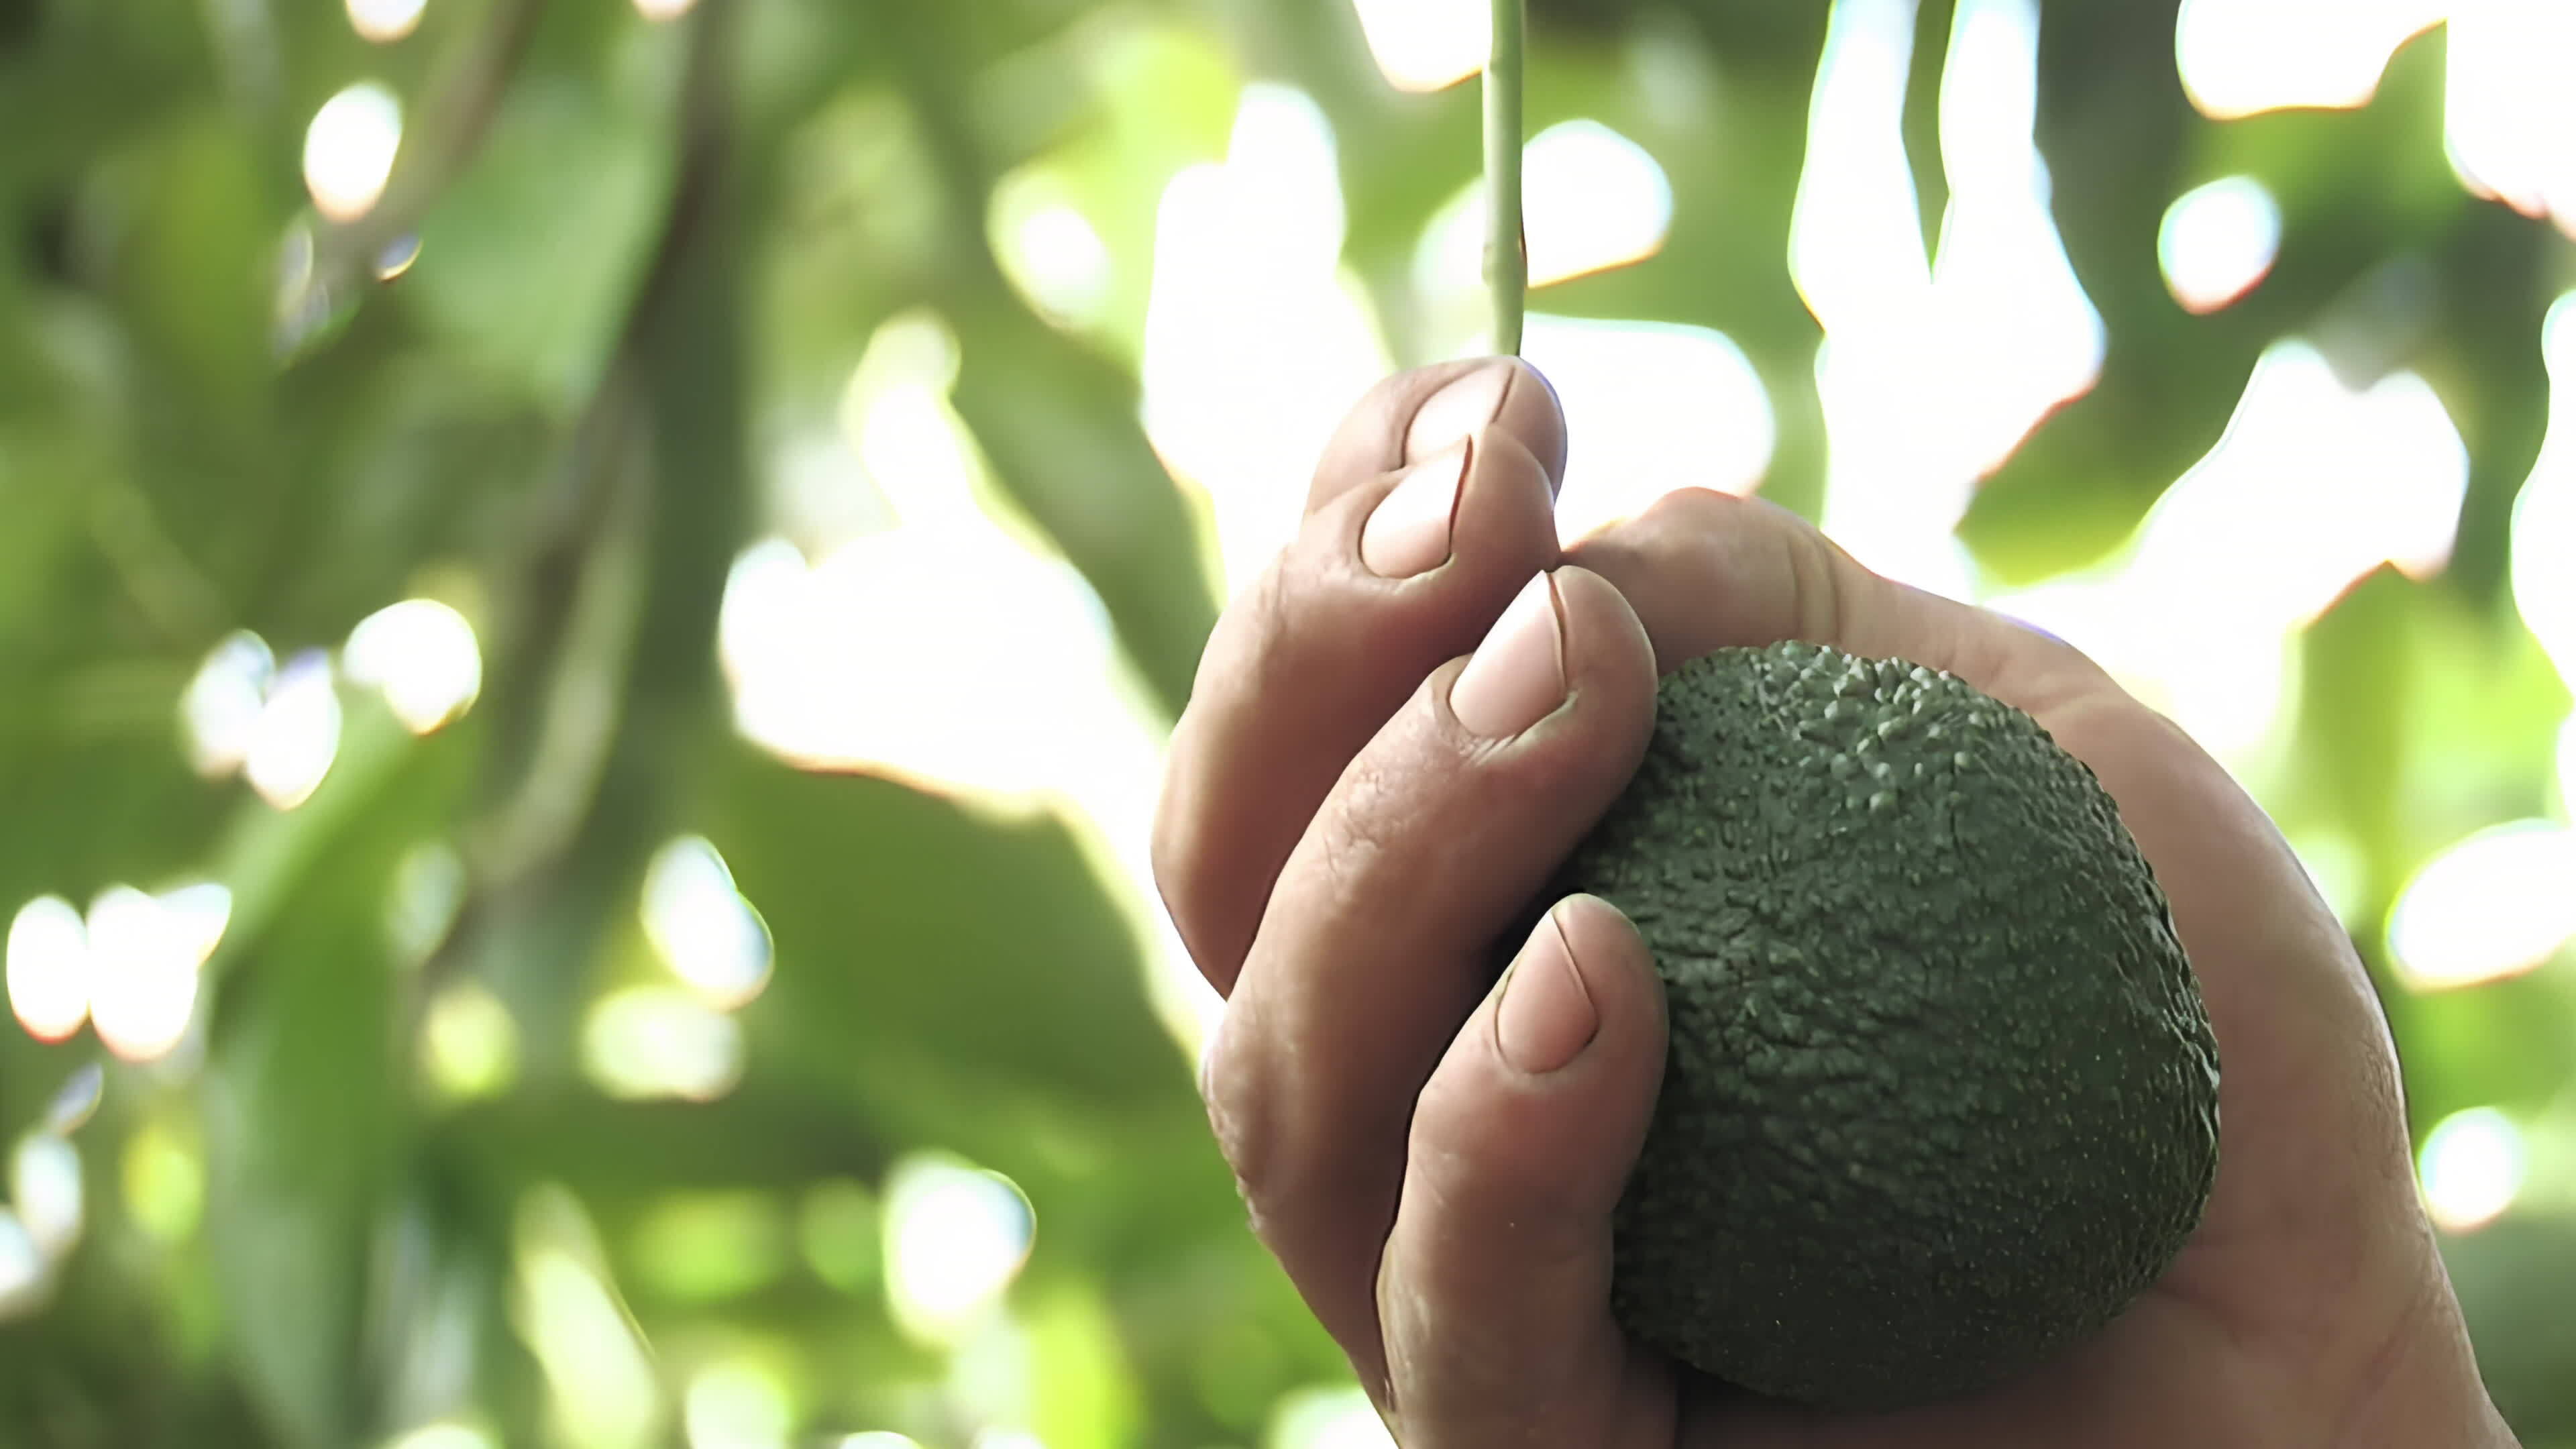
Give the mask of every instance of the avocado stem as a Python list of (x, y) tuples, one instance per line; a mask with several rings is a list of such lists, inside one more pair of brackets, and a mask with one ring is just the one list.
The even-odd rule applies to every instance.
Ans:
[(1528, 272), (1522, 189), (1525, 0), (1492, 0), (1492, 46), (1483, 81), (1485, 167), (1490, 211), (1485, 265), (1493, 310), (1494, 352), (1518, 355), (1523, 338)]

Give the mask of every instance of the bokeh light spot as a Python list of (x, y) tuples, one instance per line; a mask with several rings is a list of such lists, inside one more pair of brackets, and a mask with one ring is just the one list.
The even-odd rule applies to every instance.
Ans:
[(127, 1213), (146, 1235), (167, 1247), (186, 1241), (198, 1228), (204, 1204), (205, 1182), (203, 1161), (196, 1149), (165, 1124), (148, 1121), (129, 1136), (123, 1151), (120, 1178)]
[(406, 233), (386, 243), (378, 253), (372, 265), (372, 271), (379, 281), (391, 282), (406, 274), (418, 261), (422, 247), (418, 233)]
[(463, 907), (468, 887), (467, 868), (456, 849), (442, 841), (427, 841), (407, 850), (396, 868), (386, 902), (386, 937), (398, 963), (413, 967), (429, 959), (445, 944)]
[(2452, 1232), (2470, 1232), (2504, 1214), (2521, 1191), (2526, 1171), (2524, 1137), (2513, 1121), (2497, 1109), (2481, 1107), (2449, 1115), (2428, 1134), (2420, 1155), (2420, 1184), (2429, 1214), (2437, 1225)]
[(387, 1442), (383, 1449), (499, 1449), (497, 1442), (490, 1434), (475, 1426), (451, 1422), (440, 1422), (414, 1428)]
[(243, 770), (254, 790), (275, 809), (291, 810), (305, 802), (326, 776), (337, 755), (343, 716), (328, 657), (320, 651), (308, 651), (291, 660), (281, 671), (260, 712)]
[(2457, 176), (2473, 194), (2497, 200), (2530, 217), (2552, 216), (2562, 232), (2576, 238), (2576, 86), (2569, 85), (2570, 58), (2576, 56), (2576, 6), (2561, 0), (2454, 0), (2448, 24), (2445, 133), (2447, 154)]
[(308, 126), (303, 154), (303, 179), (317, 209), (332, 221), (349, 222), (365, 215), (382, 196), (402, 140), (403, 120), (400, 102), (389, 88), (372, 81), (353, 84), (331, 97), (319, 109)]
[(50, 1266), (14, 1210), (0, 1205), (0, 1321), (20, 1317), (43, 1305), (50, 1282)]
[(2194, 106), (2212, 119), (2232, 119), (2271, 110), (2305, 107), (2348, 108), (2368, 104), (2392, 55), (2408, 38), (2443, 19), (2454, 0), (2183, 0), (2177, 16), (2175, 53), (2179, 77)]
[(2280, 209), (2267, 188), (2251, 176), (2234, 176), (2202, 185), (2177, 198), (2166, 211), (2157, 238), (2159, 263), (2170, 292), (2188, 312), (2207, 313), (2221, 309), (2251, 290), (2267, 274), (2277, 255), (2282, 225)]
[(998, 1302), (1025, 1262), (1034, 1238), (1034, 1214), (1026, 1198), (1009, 1179), (945, 1157), (925, 1154), (904, 1159), (890, 1173), (885, 1200), (885, 1258), (888, 1299), (898, 1323), (917, 1337), (934, 1342), (953, 1342)]
[(94, 900), (87, 915), (92, 1021), (101, 1041), (125, 1061), (146, 1062), (165, 1056), (186, 1035), (198, 996), (199, 970), (221, 935), (222, 925), (201, 907), (175, 909), (166, 901), (121, 884), (105, 890)]
[(1477, 74), (1484, 68), (1492, 43), (1490, 0), (1356, 0), (1356, 9), (1365, 39), (1381, 73), (1392, 86), (1408, 92), (1434, 92)]
[(630, 1256), (639, 1283), (667, 1299), (687, 1303), (712, 1303), (752, 1292), (778, 1279), (790, 1259), (790, 1233), (783, 1208), (769, 1193), (747, 1189), (673, 1193), (654, 1203), (633, 1229)]
[(1286, 1394), (1273, 1410), (1265, 1449), (1395, 1449), (1394, 1441), (1363, 1391), (1356, 1387), (1303, 1389)]
[(1585, 440), (1570, 452), (1557, 507), (1559, 535), (1568, 543), (1614, 520), (1633, 516), (1675, 488), (1702, 487), (1742, 495), (1757, 488), (1771, 459), (1776, 430), (1767, 392), (1745, 353), (1724, 333), (1676, 324), (1606, 321), (1531, 315), (1523, 353), (1550, 381), (1560, 399), (1570, 435)]
[(730, 1011), (757, 997), (771, 979), (773, 952), (771, 937), (758, 912), (740, 895), (721, 855), (703, 837), (683, 836), (664, 845), (649, 863), (642, 891), (641, 916), (645, 935), (672, 971), (711, 1006)]
[(676, 987), (636, 986), (613, 991), (592, 1004), (582, 1034), (584, 1068), (595, 1084), (611, 1097), (632, 1100), (666, 1098), (708, 1102), (726, 1095), (740, 1081), (744, 1057), (741, 1028), (733, 1018), (704, 1005), (689, 991)]
[(693, 1376), (684, 1395), (684, 1420), (690, 1449), (785, 1449), (793, 1426), (793, 1409), (785, 1387), (775, 1375), (749, 1363), (723, 1363), (709, 1366)]
[(1204, 491), (1215, 525), (1219, 569), (1227, 593), (1250, 583), (1295, 532), (1311, 467), (1349, 408), (1391, 365), (1364, 287), (1342, 267), (1346, 214), (1333, 127), (1311, 95), (1277, 84), (1244, 88), (1224, 164), (1187, 167), (1166, 184), (1158, 209), (1142, 371), (1145, 423), (1151, 441), (1175, 476)]
[[(1669, 235), (1674, 197), (1664, 169), (1642, 146), (1597, 121), (1579, 118), (1552, 126), (1530, 139), (1524, 151), (1524, 208), (1530, 286), (1539, 287), (1638, 262), (1659, 253)], [(1484, 260), (1490, 223), (1483, 180), (1471, 182), (1426, 224), (1413, 261), (1413, 284), (1442, 318), (1478, 316), (1485, 305)]]
[(393, 604), (368, 616), (353, 629), (342, 652), (342, 670), (353, 683), (380, 688), (389, 708), (413, 734), (428, 734), (466, 711), (479, 694), (482, 672), (480, 649), (472, 625), (453, 607), (435, 600), (415, 598)]
[[(2550, 656), (2563, 682), (2576, 690), (2576, 569), (2567, 565), (2576, 555), (2576, 291), (2562, 294), (2547, 311), (2542, 327), (2541, 349), (2550, 380), (2549, 417), (2541, 451), (2515, 499), (2511, 524), (2511, 567), (2513, 596), (2526, 627)], [(2576, 786), (2563, 772), (2561, 781)]]
[(549, 1416), (567, 1441), (599, 1449), (640, 1449), (653, 1442), (662, 1409), (650, 1365), (624, 1311), (608, 1287), (569, 1252), (552, 1246), (522, 1250), (518, 1267), (517, 1323), (544, 1371), (549, 1387)]
[[(1551, 126), (1528, 141), (1524, 158), (1524, 191), (1531, 285), (1540, 286), (1640, 261), (1660, 251), (1669, 232), (1673, 211), (1673, 191), (1661, 165), (1640, 145), (1596, 121), (1577, 119)], [(1480, 202), (1476, 209), (1480, 219), (1487, 210)]]
[(21, 1138), (11, 1156), (9, 1168), (10, 1198), (31, 1241), (47, 1259), (59, 1259), (80, 1239), (84, 1222), (83, 1178), (79, 1151), (67, 1140), (50, 1132), (35, 1132)]
[(352, 28), (363, 39), (380, 44), (389, 43), (405, 38), (417, 28), (425, 8), (425, 0), (346, 0), (346, 10)]
[(180, 711), (192, 768), (209, 779), (223, 779), (242, 767), (255, 741), (264, 704), (277, 669), (270, 647), (255, 632), (239, 631), (225, 637), (208, 653), (183, 695)]
[(231, 890), (218, 882), (195, 882), (163, 891), (157, 896), (188, 956), (199, 966), (212, 958), (230, 923), (233, 903)]
[(648, 21), (661, 22), (672, 20), (688, 12), (695, 5), (695, 0), (634, 0), (636, 11)]
[(1013, 172), (996, 185), (991, 202), (991, 227), (996, 255), (1008, 275), (1044, 316), (1062, 326), (1081, 327), (1100, 321), (1114, 279), (1114, 258), (1099, 231), (1074, 200), (1069, 185), (1051, 170), (1035, 166)]
[(2483, 830), (2443, 851), (2416, 872), (2390, 911), (2387, 944), (2401, 980), (2418, 990), (2450, 989), (2506, 978), (2538, 967), (2576, 936), (2576, 832), (2544, 820), (2524, 820)]
[(6, 941), (6, 979), (12, 1010), (22, 1028), (39, 1041), (59, 1042), (72, 1036), (89, 1016), (91, 992), (87, 928), (76, 908), (59, 896), (46, 895), (27, 902), (15, 915)]
[(422, 1071), (433, 1089), (450, 1101), (461, 1102), (491, 1098), (505, 1092), (516, 1077), (519, 1053), (517, 1024), (505, 1004), (479, 983), (465, 979), (440, 988), (424, 1015), (420, 1045)]
[(86, 1124), (95, 1113), (104, 1098), (105, 1073), (100, 1063), (93, 1061), (84, 1064), (69, 1075), (48, 1103), (43, 1119), (42, 1130), (67, 1136)]
[(2560, 726), (2557, 736), (2555, 756), (2555, 771), (2560, 816), (2576, 823), (2576, 711), (2572, 711)]

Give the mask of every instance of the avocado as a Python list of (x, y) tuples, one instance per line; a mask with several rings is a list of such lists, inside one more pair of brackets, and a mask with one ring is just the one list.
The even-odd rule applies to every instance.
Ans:
[(1960, 1395), (2012, 1377), (2104, 1325), (2162, 1273), (2196, 1227), (2216, 1173), (2218, 1059), (2203, 1002), (2154, 875), (2095, 777), (2032, 719), (1945, 672), (1793, 642), (1706, 655), (1663, 680), (1652, 742), (1631, 784), (1568, 860), (1552, 893), (1592, 892), (1622, 909), (1641, 931), (1667, 988), (1670, 1052), (1647, 1142), (1615, 1216), (1613, 1311), (1633, 1337), (1704, 1373), (1757, 1393), (1835, 1409), (1885, 1409)]

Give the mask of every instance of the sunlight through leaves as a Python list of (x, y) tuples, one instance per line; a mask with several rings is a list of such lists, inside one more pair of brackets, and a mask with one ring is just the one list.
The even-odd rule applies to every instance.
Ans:
[(2452, 1232), (2470, 1232), (2494, 1220), (2511, 1207), (2522, 1188), (2526, 1171), (2524, 1136), (2513, 1121), (2495, 1108), (2474, 1108), (2448, 1116), (2428, 1134), (2419, 1157), (2420, 1186), (2428, 1211), (2437, 1225)]
[(112, 886), (93, 901), (86, 918), (92, 1023), (104, 1045), (127, 1061), (153, 1061), (169, 1053), (187, 1033), (199, 996), (199, 972), (222, 938), (231, 911), (230, 893), (210, 883), (156, 897), (127, 886)]
[(80, 1240), (85, 1220), (82, 1168), (79, 1151), (67, 1140), (50, 1132), (35, 1132), (21, 1138), (10, 1156), (9, 1170), (10, 1200), (33, 1245), (48, 1260), (60, 1259)]
[(2391, 909), (2387, 930), (2388, 949), (2401, 981), (2418, 990), (2452, 989), (2507, 978), (2539, 967), (2576, 937), (2576, 831), (2545, 820), (2524, 820), (2484, 829), (2441, 852), (2415, 872)]
[(737, 889), (730, 871), (712, 844), (698, 836), (684, 836), (667, 843), (652, 857), (643, 884), (640, 911), (644, 932), (666, 965), (709, 1005), (721, 1010), (734, 1010), (757, 997), (770, 981), (774, 948), (765, 922)]
[(1492, 45), (1490, 0), (1356, 0), (1357, 17), (1376, 65), (1390, 85), (1407, 92), (1435, 92), (1481, 72)]
[(417, 28), (425, 8), (425, 0), (346, 0), (346, 10), (352, 28), (360, 37), (373, 43), (384, 44), (405, 38)]
[(277, 672), (269, 646), (256, 633), (238, 631), (225, 637), (205, 658), (182, 697), (181, 715), (191, 763), (198, 773), (212, 780), (226, 777), (242, 768), (258, 735), (260, 716)]
[(383, 85), (370, 81), (353, 84), (330, 97), (315, 114), (307, 130), (303, 154), (303, 177), (316, 209), (332, 221), (351, 222), (372, 210), (388, 183), (404, 130), (401, 102)]
[(1010, 1180), (943, 1155), (923, 1154), (904, 1159), (890, 1172), (885, 1195), (885, 1258), (888, 1301), (897, 1321), (910, 1334), (933, 1343), (954, 1343), (996, 1305), (1025, 1262), (1034, 1240), (1034, 1215), (1026, 1198)]
[(419, 1050), (422, 1073), (433, 1090), (451, 1103), (481, 1100), (504, 1094), (516, 1078), (519, 1054), (518, 1027), (506, 1005), (478, 982), (463, 980), (443, 986), (432, 999), (423, 1017)]
[(298, 655), (280, 672), (260, 711), (244, 762), (243, 773), (255, 791), (275, 809), (291, 810), (306, 802), (327, 775), (338, 754), (343, 719), (330, 660), (317, 649)]
[(2251, 176), (2234, 176), (2204, 184), (2176, 199), (2166, 211), (2158, 235), (2158, 259), (2169, 290), (2186, 311), (2206, 313), (2222, 309), (2255, 287), (2269, 271), (2278, 252), (2282, 223), (2279, 207), (2267, 188)]
[(787, 1390), (775, 1375), (754, 1364), (734, 1362), (711, 1365), (692, 1377), (684, 1395), (684, 1421), (690, 1449), (785, 1449), (794, 1426), (793, 1409)]
[(13, 919), (7, 940), (6, 979), (12, 1010), (22, 1028), (38, 1041), (57, 1042), (70, 1038), (88, 1020), (91, 1004), (88, 932), (79, 911), (60, 896), (38, 896), (21, 907)]
[(744, 1051), (741, 1028), (734, 1018), (703, 1004), (691, 991), (679, 987), (637, 986), (612, 991), (593, 1004), (585, 1019), (582, 1035), (582, 1064), (595, 1085), (612, 1097), (634, 1100), (667, 1098), (709, 1102), (727, 1095), (742, 1078)]
[(414, 734), (428, 734), (466, 711), (479, 694), (482, 680), (481, 652), (471, 625), (455, 608), (433, 599), (415, 598), (396, 603), (368, 616), (353, 629), (342, 651), (342, 670), (352, 683), (379, 689), (392, 712)]

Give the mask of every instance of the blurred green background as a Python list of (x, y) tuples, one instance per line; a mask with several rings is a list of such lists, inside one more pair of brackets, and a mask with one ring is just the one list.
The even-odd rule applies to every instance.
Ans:
[[(241, 0), (0, 0), (0, 894), (13, 1025), (0, 1025), (0, 1445), (144, 1445), (1305, 1449), (1384, 1442), (1334, 1352), (1250, 1237), (1190, 1085), (1210, 1011), (1141, 869), (1160, 748), (1214, 613), (1292, 529), (1305, 472), (1336, 416), (1384, 370), (1478, 350), (1478, 0)], [(2424, 1179), (2495, 1394), (2530, 1445), (2576, 1445), (2576, 409), (2576, 21), (2557, 0), (2047, 4), (2031, 0), (1532, 0), (1529, 346), (1572, 418), (1569, 535), (1685, 483), (1765, 492), (1887, 571), (2020, 614), (2087, 647), (2214, 750), (2281, 821), (2381, 981), (2404, 1060)]]

